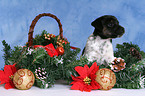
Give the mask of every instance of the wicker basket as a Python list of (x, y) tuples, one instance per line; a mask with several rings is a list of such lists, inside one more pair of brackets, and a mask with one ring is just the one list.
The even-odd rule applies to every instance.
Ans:
[(46, 16), (51, 17), (57, 21), (59, 28), (59, 33), (60, 39), (64, 39), (63, 36), (63, 32), (62, 25), (59, 19), (54, 15), (50, 13), (44, 13), (37, 15), (32, 22), (30, 26), (29, 32), (28, 35), (28, 46), (31, 47), (33, 46), (33, 36), (34, 28), (38, 20), (42, 17)]

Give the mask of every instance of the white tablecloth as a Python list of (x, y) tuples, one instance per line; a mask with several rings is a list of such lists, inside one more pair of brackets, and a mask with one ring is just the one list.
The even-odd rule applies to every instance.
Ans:
[(71, 90), (70, 88), (71, 86), (64, 83), (56, 83), (52, 88), (46, 89), (41, 89), (37, 87), (34, 86), (28, 90), (24, 90), (12, 89), (6, 90), (4, 87), (4, 85), (0, 85), (0, 96), (145, 96), (145, 89), (126, 89), (116, 88), (112, 88), (112, 89), (107, 91), (101, 90), (93, 90), (90, 92), (82, 92), (78, 90)]

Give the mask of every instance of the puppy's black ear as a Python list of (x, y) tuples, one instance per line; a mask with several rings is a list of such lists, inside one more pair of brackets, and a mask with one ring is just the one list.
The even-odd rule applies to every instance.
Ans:
[(102, 21), (103, 18), (101, 17), (95, 20), (90, 24), (94, 27), (96, 27), (94, 28), (100, 31), (102, 31), (103, 28)]

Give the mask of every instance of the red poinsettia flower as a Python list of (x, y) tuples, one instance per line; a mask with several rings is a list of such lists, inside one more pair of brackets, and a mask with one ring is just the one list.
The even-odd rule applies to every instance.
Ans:
[(96, 62), (94, 63), (93, 64), (89, 69), (88, 65), (86, 65), (83, 67), (79, 66), (75, 67), (75, 69), (78, 73), (80, 76), (77, 77), (73, 76), (72, 77), (73, 81), (74, 80), (71, 84), (73, 84), (71, 88), (71, 89), (83, 91), (88, 91), (89, 92), (93, 89), (100, 89), (100, 85), (95, 81), (96, 75), (96, 73), (99, 69), (99, 65), (98, 67)]
[(5, 65), (4, 70), (5, 71), (1, 70), (0, 71), (0, 84), (5, 84), (5, 87), (6, 89), (15, 88), (15, 87), (13, 83), (12, 78), (14, 74), (17, 70), (16, 69), (15, 64), (11, 65)]

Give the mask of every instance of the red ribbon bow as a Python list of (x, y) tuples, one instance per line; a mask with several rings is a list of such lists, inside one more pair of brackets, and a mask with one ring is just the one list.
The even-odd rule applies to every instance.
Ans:
[(45, 48), (45, 49), (50, 57), (57, 56), (58, 56), (58, 54), (52, 43), (50, 44), (45, 46), (39, 45), (34, 45), (34, 48), (41, 48), (39, 47)]

